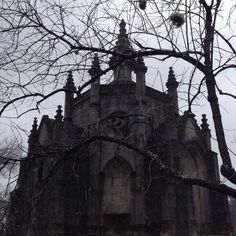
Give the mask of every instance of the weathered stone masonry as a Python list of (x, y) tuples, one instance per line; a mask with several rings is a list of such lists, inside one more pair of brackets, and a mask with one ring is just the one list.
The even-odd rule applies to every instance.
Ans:
[[(216, 152), (211, 151), (210, 134), (205, 114), (203, 115), (201, 127), (198, 126), (194, 116), (191, 112), (185, 112), (182, 116), (178, 112), (178, 96), (177, 91), (178, 85), (172, 68), (168, 71), (167, 94), (145, 86), (145, 74), (147, 70), (142, 57), (126, 61), (114, 69), (114, 80), (108, 84), (101, 84), (99, 79), (92, 83), (90, 90), (74, 98), (76, 90), (72, 73), (69, 73), (65, 89), (64, 119), (60, 105), (54, 119), (44, 115), (38, 127), (35, 119), (29, 139), (29, 146), (28, 157), (21, 163), (20, 174), (17, 187), (11, 195), (11, 203), (9, 212), (7, 236), (36, 236), (41, 235), (56, 236), (93, 236), (104, 235), (111, 236), (116, 235), (129, 236), (133, 235), (156, 236), (230, 235), (231, 229), (227, 197), (221, 194), (196, 186), (188, 186), (164, 176), (160, 171), (154, 159), (148, 159), (132, 150), (114, 143), (97, 140), (71, 152), (67, 151), (80, 144), (95, 134), (118, 138), (144, 149), (149, 150), (158, 155), (166, 165), (178, 169), (191, 176), (215, 181), (219, 181), (219, 176)], [(122, 19), (120, 26), (120, 31), (114, 52), (128, 54), (134, 52), (126, 34), (125, 23)], [(98, 55), (95, 55), (89, 74), (94, 79), (101, 71)], [(111, 56), (109, 64), (113, 65), (120, 59), (116, 56)], [(136, 84), (131, 79), (132, 71), (136, 76)]]

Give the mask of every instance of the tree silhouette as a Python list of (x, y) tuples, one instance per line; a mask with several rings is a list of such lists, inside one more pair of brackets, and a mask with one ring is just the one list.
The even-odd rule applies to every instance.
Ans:
[[(235, 95), (222, 91), (217, 84), (217, 77), (222, 73), (236, 68), (235, 60), (236, 52), (233, 33), (229, 33), (231, 25), (234, 20), (235, 4), (232, 3), (227, 16), (222, 21), (223, 4), (228, 3), (222, 0), (160, 1), (124, 1), (118, 4), (114, 1), (94, 1), (83, 3), (76, 1), (35, 1), (25, 0), (13, 1), (3, 1), (0, 7), (0, 20), (1, 50), (0, 64), (1, 72), (1, 106), (0, 115), (11, 116), (10, 110), (15, 109), (15, 113), (18, 117), (33, 110), (40, 110), (40, 104), (55, 94), (66, 90), (62, 86), (65, 75), (69, 71), (79, 72), (79, 89), (75, 91), (78, 96), (92, 83), (103, 75), (111, 73), (113, 69), (119, 66), (125, 61), (141, 57), (151, 56), (160, 61), (166, 61), (172, 58), (183, 61), (188, 64), (192, 71), (187, 83), (189, 87), (186, 92), (189, 112), (191, 112), (192, 105), (198, 96), (202, 92), (204, 86), (207, 90), (207, 97), (211, 108), (219, 150), (222, 160), (221, 173), (232, 183), (236, 184), (236, 174), (232, 165), (225, 137), (218, 99), (218, 95), (228, 95), (235, 99)], [(126, 18), (130, 37), (134, 50), (122, 53), (111, 50), (115, 47), (116, 29), (121, 17)], [(99, 57), (103, 67), (97, 75), (89, 79), (85, 72), (89, 69), (89, 63), (94, 53), (99, 53)], [(108, 60), (110, 56), (117, 57), (116, 63), (108, 64)], [(221, 26), (225, 21), (229, 30), (221, 30)], [(193, 92), (193, 80), (195, 80), (198, 88)], [(24, 107), (30, 103), (30, 108)]]

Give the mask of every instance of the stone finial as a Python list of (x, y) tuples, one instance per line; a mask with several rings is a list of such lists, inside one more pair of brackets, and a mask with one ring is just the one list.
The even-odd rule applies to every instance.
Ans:
[(58, 105), (58, 109), (56, 111), (56, 115), (54, 117), (56, 122), (62, 122), (62, 117), (63, 119), (62, 112), (62, 108), (61, 110), (62, 106), (60, 105)]
[(126, 31), (126, 27), (125, 29), (126, 24), (124, 20), (125, 19), (122, 19), (119, 25), (120, 25), (120, 37), (123, 37), (121, 36), (126, 37), (127, 36)]
[(206, 114), (202, 114), (202, 120), (201, 118), (202, 124), (201, 123), (202, 130), (203, 132), (210, 133), (209, 124), (207, 122)]
[(178, 97), (177, 88), (179, 83), (176, 80), (176, 76), (175, 78), (174, 72), (172, 67), (171, 66), (169, 70), (168, 79), (166, 85), (166, 86), (168, 89), (168, 94), (170, 103), (172, 106), (175, 112), (175, 114), (178, 114), (179, 111), (178, 106)]
[(125, 29), (126, 24), (123, 18), (120, 23), (120, 35), (126, 35), (126, 27)]
[[(64, 114), (64, 120), (70, 121), (71, 120), (72, 110), (73, 103), (74, 93), (76, 90), (76, 88), (74, 84), (73, 76), (71, 71), (69, 71), (66, 84), (64, 87), (65, 91), (65, 97)], [(61, 119), (60, 117), (59, 120)], [(60, 108), (59, 110), (61, 110)]]
[(92, 63), (92, 66), (89, 70), (90, 77), (91, 75), (92, 77), (97, 75), (101, 73), (102, 72), (99, 61), (98, 55), (96, 52), (94, 55), (94, 59)]
[(28, 153), (31, 153), (32, 150), (37, 150), (35, 149), (36, 147), (38, 142), (37, 137), (38, 139), (38, 128), (37, 119), (35, 116), (33, 123), (30, 135), (29, 136), (28, 142), (29, 144), (28, 149)]
[(74, 84), (73, 76), (71, 71), (69, 71), (67, 79), (66, 84), (64, 87), (64, 89), (68, 90), (69, 91), (73, 91), (73, 93), (76, 89), (75, 85)]
[(135, 74), (136, 72), (136, 94), (139, 99), (144, 102), (145, 100), (146, 90), (145, 73), (147, 72), (147, 68), (144, 63), (144, 61), (142, 57), (138, 57), (135, 64), (134, 69)]
[(168, 80), (166, 84), (166, 85), (169, 90), (174, 89), (176, 89), (177, 88), (179, 83), (177, 82), (175, 77), (174, 72), (172, 67), (170, 67), (169, 71)]
[(37, 119), (35, 116), (34, 119), (32, 127), (31, 134), (35, 133), (37, 130), (38, 124), (37, 123)]
[(206, 146), (208, 150), (211, 150), (211, 135), (208, 123), (207, 122), (206, 116), (204, 113), (202, 116), (202, 122), (201, 126), (202, 130), (201, 129), (203, 137), (205, 141)]
[(117, 43), (116, 41), (116, 45), (112, 51), (123, 56), (121, 56), (113, 54), (110, 58), (109, 65), (112, 67), (117, 64), (117, 66), (113, 69), (114, 71), (114, 81), (121, 81), (123, 82), (132, 81), (131, 76), (132, 71), (135, 64), (135, 60), (133, 59), (128, 59), (124, 61), (121, 64), (120, 60), (125, 58), (121, 57), (124, 56), (131, 55), (134, 51), (132, 48), (127, 35), (125, 26), (126, 24), (124, 20), (122, 19), (120, 23), (120, 28)]
[(136, 72), (142, 72), (146, 73), (147, 71), (147, 67), (145, 65), (144, 61), (142, 57), (138, 57), (136, 61), (135, 67), (134, 70)]
[(121, 53), (125, 53), (127, 54), (131, 51), (133, 51), (130, 44), (127, 33), (126, 28), (126, 24), (123, 18), (120, 23), (120, 28), (118, 37), (118, 41), (116, 43), (117, 47), (116, 47), (115, 51), (117, 51)]
[(120, 28), (118, 38), (117, 45), (119, 49), (128, 48), (130, 47), (128, 40), (128, 36), (126, 32), (126, 27), (125, 29), (126, 24), (124, 20), (125, 19), (122, 19), (120, 24)]

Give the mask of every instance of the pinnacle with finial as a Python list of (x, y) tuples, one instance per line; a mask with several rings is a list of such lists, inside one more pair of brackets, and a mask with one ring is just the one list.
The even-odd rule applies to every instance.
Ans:
[(120, 23), (120, 28), (119, 32), (118, 39), (117, 43), (118, 51), (124, 52), (123, 51), (131, 50), (131, 47), (129, 41), (128, 36), (126, 32), (126, 24), (123, 18)]
[(146, 67), (143, 59), (141, 56), (137, 58), (135, 65), (135, 70), (134, 68), (135, 72), (139, 72), (138, 71), (146, 73), (147, 71), (147, 67)]
[(176, 80), (173, 69), (171, 66), (169, 69), (168, 81), (176, 81)]
[(99, 61), (98, 55), (96, 52), (94, 55), (94, 59), (92, 63), (92, 67), (89, 69), (89, 73), (91, 76), (95, 76), (101, 73), (102, 72)]
[(209, 125), (207, 122), (206, 114), (202, 114), (202, 120), (201, 118), (202, 124), (201, 123), (202, 131), (206, 132), (210, 132)]
[(124, 20), (125, 19), (122, 19), (119, 25), (120, 25), (120, 36), (125, 36), (126, 34), (126, 27), (125, 29), (126, 24)]
[(62, 112), (62, 108), (61, 110), (62, 106), (60, 105), (58, 105), (58, 109), (56, 111), (56, 115), (54, 117), (57, 122), (62, 122), (62, 117), (63, 119)]
[(168, 76), (168, 80), (166, 84), (167, 88), (170, 89), (174, 89), (178, 87), (178, 82), (176, 80), (173, 69), (174, 68), (170, 67)]
[(69, 71), (67, 79), (66, 84), (64, 87), (64, 89), (71, 91), (75, 91), (76, 89), (74, 84), (73, 75), (71, 71)]
[(37, 119), (35, 116), (33, 123), (31, 133), (35, 133), (37, 130), (38, 125), (37, 124)]

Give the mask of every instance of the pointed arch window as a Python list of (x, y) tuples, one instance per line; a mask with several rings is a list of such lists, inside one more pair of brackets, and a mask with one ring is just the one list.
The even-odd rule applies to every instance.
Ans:
[(104, 178), (103, 201), (103, 214), (110, 215), (129, 215), (131, 212), (131, 174), (132, 172), (129, 163), (120, 157), (115, 157), (108, 162), (104, 169)]
[[(192, 186), (193, 196), (195, 215), (197, 226), (198, 232), (201, 233), (205, 231), (205, 225), (209, 224), (211, 219), (211, 213), (209, 197), (209, 193), (208, 189), (202, 187), (195, 185), (197, 186)], [(189, 146), (187, 159), (184, 164), (185, 173), (192, 177), (196, 177), (202, 179), (208, 179), (208, 174), (206, 162), (204, 159), (204, 157), (200, 147), (195, 143), (191, 143)]]

